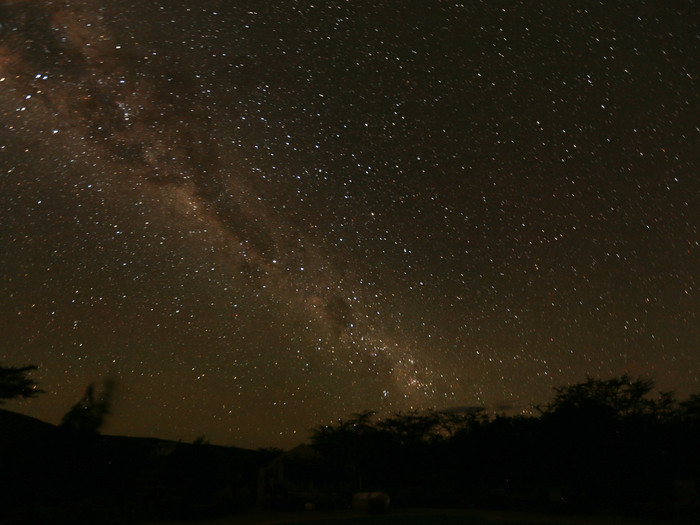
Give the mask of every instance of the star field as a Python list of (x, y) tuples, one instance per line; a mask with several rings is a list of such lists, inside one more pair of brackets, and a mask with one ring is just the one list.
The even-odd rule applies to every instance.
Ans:
[(379, 2), (113, 2), (62, 1), (3, 1), (0, 14), (0, 357), (6, 365), (36, 364), (44, 396), (7, 407), (57, 423), (91, 381), (116, 380), (116, 402), (105, 432), (190, 440), (204, 433), (214, 444), (287, 447), (306, 439), (309, 428), (366, 408), (385, 412), (465, 406), (524, 412), (549, 398), (552, 386), (625, 373), (653, 377), (659, 388), (685, 395), (700, 390), (700, 325), (698, 321), (698, 65), (700, 59), (695, 2), (457, 2), (437, 1)]

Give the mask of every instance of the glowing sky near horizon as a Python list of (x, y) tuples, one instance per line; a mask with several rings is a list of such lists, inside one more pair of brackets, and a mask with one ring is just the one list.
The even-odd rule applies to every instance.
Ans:
[(224, 1), (114, 2), (63, 1), (0, 2), (0, 362), (10, 365), (35, 364), (45, 395), (4, 406), (57, 423), (91, 381), (114, 378), (118, 393), (105, 432), (188, 440), (204, 434), (215, 444), (288, 447), (307, 438), (309, 428), (366, 408), (383, 412), (473, 406), (518, 412), (548, 400), (552, 386), (624, 373), (654, 378), (661, 389), (687, 394), (700, 391), (698, 183), (698, 35), (693, 2), (476, 2), (418, 1), (384, 2)]

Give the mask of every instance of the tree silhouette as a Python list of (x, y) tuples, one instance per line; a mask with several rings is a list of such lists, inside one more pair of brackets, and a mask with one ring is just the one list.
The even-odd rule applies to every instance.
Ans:
[(105, 418), (111, 411), (111, 400), (115, 385), (114, 381), (108, 380), (104, 382), (104, 387), (102, 392), (96, 395), (94, 383), (89, 384), (83, 396), (62, 418), (61, 426), (65, 428), (83, 433), (97, 433), (104, 422)]
[(20, 398), (31, 398), (45, 391), (38, 388), (37, 383), (32, 379), (28, 377), (28, 373), (37, 369), (34, 365), (20, 367), (8, 367), (0, 366), (0, 405), (6, 400), (10, 400)]
[(700, 394), (692, 394), (687, 400), (680, 403), (680, 408), (679, 413), (681, 418), (685, 420), (691, 421), (700, 422)]
[(335, 472), (335, 476), (339, 483), (347, 490), (360, 490), (365, 488), (367, 470), (373, 442), (376, 442), (376, 430), (372, 420), (375, 415), (375, 411), (366, 411), (361, 413), (353, 414), (349, 420), (344, 421), (340, 420), (335, 424), (325, 425), (312, 429), (311, 445), (327, 459), (330, 471)]
[(640, 378), (633, 380), (627, 374), (606, 380), (594, 379), (588, 376), (585, 382), (554, 388), (555, 396), (545, 409), (537, 407), (543, 414), (562, 414), (574, 411), (580, 415), (589, 413), (599, 416), (617, 417), (634, 416), (654, 412), (662, 405), (667, 408), (668, 403), (672, 400), (672, 394), (665, 393), (659, 403), (647, 398), (654, 386), (654, 380)]

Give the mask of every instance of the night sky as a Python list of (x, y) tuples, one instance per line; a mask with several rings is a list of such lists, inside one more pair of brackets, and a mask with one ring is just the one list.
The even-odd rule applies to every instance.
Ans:
[(107, 433), (191, 440), (203, 434), (216, 445), (288, 447), (307, 439), (309, 428), (370, 408), (385, 413), (482, 405), (492, 412), (527, 413), (550, 398), (553, 386), (623, 374), (650, 377), (682, 398), (700, 390), (699, 212), (698, 5), (693, 1), (326, 1), (1, 1), (0, 10), (0, 361), (6, 365), (38, 365), (33, 376), (47, 392), (32, 400), (8, 403), (4, 407), (57, 423), (92, 381), (115, 380), (117, 388)]

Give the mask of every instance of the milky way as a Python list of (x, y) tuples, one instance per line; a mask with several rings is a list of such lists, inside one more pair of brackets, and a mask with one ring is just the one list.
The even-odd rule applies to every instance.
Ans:
[(643, 375), (682, 395), (700, 390), (700, 334), (696, 280), (698, 276), (698, 45), (692, 2), (626, 2), (624, 7), (591, 2), (332, 2), (107, 2), (5, 1), (0, 5), (0, 334), (0, 360), (11, 365), (36, 364), (45, 395), (7, 406), (57, 423), (90, 382), (113, 377), (119, 389), (107, 432), (189, 440), (203, 434), (217, 444), (289, 446), (306, 438), (309, 428), (366, 408), (384, 412), (472, 406), (525, 413), (548, 398), (552, 387), (594, 376)]

